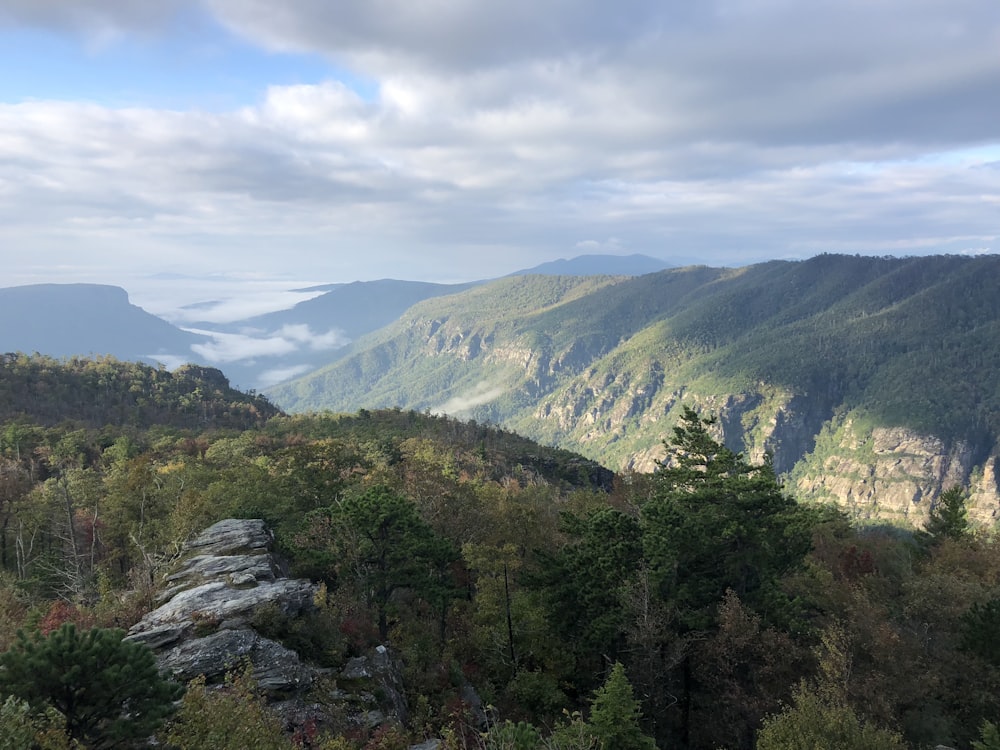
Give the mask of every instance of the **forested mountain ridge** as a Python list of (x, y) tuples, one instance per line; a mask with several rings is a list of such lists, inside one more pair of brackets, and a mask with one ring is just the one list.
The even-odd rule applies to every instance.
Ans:
[[(58, 358), (75, 356), (96, 357), (109, 355), (125, 361), (141, 361), (173, 367), (185, 363), (223, 367), (230, 382), (243, 389), (264, 387), (322, 367), (341, 357), (345, 344), (394, 322), (411, 306), (426, 299), (454, 294), (488, 282), (480, 280), (461, 283), (437, 283), (386, 278), (377, 280), (317, 285), (288, 291), (316, 295), (287, 308), (227, 322), (212, 321), (223, 301), (213, 300), (191, 304), (172, 314), (185, 320), (184, 327), (149, 313), (130, 302), (128, 293), (120, 287), (98, 284), (40, 284), (0, 288), (0, 320), (17, 321), (0, 329), (0, 352), (37, 353)], [(666, 262), (644, 256), (587, 255), (542, 265), (519, 273), (590, 275), (598, 272), (634, 275), (667, 267)]]
[(823, 255), (804, 262), (775, 261), (738, 269), (691, 267), (637, 277), (522, 277), (501, 280), (458, 295), (414, 305), (397, 323), (355, 343), (343, 359), (316, 374), (268, 391), (275, 401), (290, 410), (325, 408), (340, 410), (389, 405), (444, 411), (502, 424), (541, 441), (578, 450), (612, 467), (648, 469), (659, 455), (663, 421), (671, 422), (682, 400), (717, 414), (726, 443), (759, 458), (767, 451), (801, 496), (838, 500), (860, 514), (920, 521), (941, 488), (957, 482), (972, 487), (974, 514), (986, 521), (997, 511), (996, 437), (1000, 432), (1000, 310), (1000, 256), (881, 258)]
[(123, 362), (111, 357), (58, 359), (39, 355), (10, 354), (0, 355), (0, 422), (20, 420), (47, 426), (73, 421), (87, 427), (122, 426), (145, 427), (156, 425), (184, 428), (246, 429), (262, 425), (281, 411), (264, 397), (234, 390), (220, 370), (196, 365), (185, 365), (173, 371), (133, 362)]

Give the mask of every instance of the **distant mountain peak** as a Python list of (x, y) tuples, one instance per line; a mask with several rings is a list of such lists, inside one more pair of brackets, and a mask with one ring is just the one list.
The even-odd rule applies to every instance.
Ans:
[(535, 274), (540, 275), (564, 275), (571, 276), (604, 275), (638, 276), (665, 270), (674, 266), (663, 260), (640, 254), (622, 255), (598, 254), (588, 254), (566, 259), (560, 259), (540, 264), (534, 267), (514, 272), (510, 276)]

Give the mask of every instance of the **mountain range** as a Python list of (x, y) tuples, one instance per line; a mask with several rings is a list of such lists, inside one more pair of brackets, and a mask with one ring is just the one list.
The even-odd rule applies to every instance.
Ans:
[(267, 394), (284, 409), (345, 411), (383, 405), (442, 412), (500, 424), (538, 440), (575, 450), (617, 469), (650, 469), (661, 455), (661, 440), (684, 404), (718, 416), (717, 431), (730, 446), (760, 458), (768, 454), (797, 497), (834, 500), (852, 507), (855, 514), (910, 522), (922, 518), (944, 486), (969, 485), (976, 515), (992, 522), (998, 506), (996, 437), (1000, 432), (1000, 296), (1000, 256), (879, 258), (824, 255), (802, 262), (775, 261), (737, 269), (690, 267), (633, 277), (513, 277), (415, 305), (396, 322), (353, 343), (336, 362), (301, 379), (274, 387)]
[[(540, 441), (574, 450), (617, 470), (648, 470), (662, 455), (661, 441), (684, 404), (718, 417), (714, 429), (727, 444), (758, 459), (768, 454), (796, 497), (838, 501), (859, 516), (919, 523), (944, 487), (959, 483), (970, 489), (973, 516), (990, 523), (1000, 507), (997, 460), (1000, 425), (1000, 296), (1000, 256), (885, 258), (822, 255), (806, 261), (774, 261), (741, 268), (667, 267), (663, 261), (585, 257), (494, 280), (456, 286), (389, 280), (324, 286), (321, 295), (286, 310), (222, 326), (178, 330), (130, 305), (124, 292), (110, 287), (66, 288), (67, 299), (102, 312), (79, 316), (49, 296), (42, 307), (30, 294), (54, 291), (32, 286), (0, 290), (0, 310), (31, 310), (39, 317), (30, 333), (5, 331), (0, 347), (55, 355), (107, 353), (126, 359), (188, 356), (197, 362), (219, 366), (236, 385), (260, 387), (283, 409), (352, 411), (391, 406), (447, 414), (500, 425)], [(58, 318), (73, 319), (72, 333), (58, 330)]]
[[(245, 390), (262, 388), (310, 372), (337, 359), (345, 345), (398, 319), (410, 306), (426, 299), (456, 293), (489, 281), (448, 284), (389, 279), (325, 285), (291, 291), (323, 292), (317, 296), (285, 309), (229, 323), (195, 322), (180, 328), (129, 303), (127, 291), (113, 286), (94, 284), (45, 284), (0, 288), (0, 313), (9, 324), (0, 329), (0, 352), (34, 352), (56, 357), (111, 355), (123, 360), (163, 364), (171, 368), (189, 362), (222, 368), (234, 385)], [(545, 274), (588, 275), (596, 272), (630, 275), (668, 268), (667, 262), (646, 256), (584, 255), (519, 271), (514, 274)]]
[(0, 289), (0, 316), (6, 323), (0, 330), (0, 349), (5, 352), (39, 353), (55, 357), (62, 357), (111, 354), (123, 360), (162, 361), (171, 364), (191, 360), (192, 348), (209, 342), (207, 337), (182, 330), (130, 303), (127, 292), (119, 287), (94, 284), (41, 284)]

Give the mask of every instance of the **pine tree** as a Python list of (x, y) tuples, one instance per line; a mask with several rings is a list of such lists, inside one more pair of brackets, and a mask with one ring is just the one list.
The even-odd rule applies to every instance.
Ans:
[(606, 750), (656, 750), (656, 746), (652, 738), (644, 734), (640, 725), (642, 715), (639, 702), (635, 699), (632, 687), (627, 678), (624, 668), (620, 662), (616, 662), (603, 686), (597, 690), (591, 705), (589, 724), (592, 734), (599, 739)]
[(174, 709), (174, 702), (184, 689), (160, 676), (152, 652), (144, 645), (122, 640), (124, 630), (97, 628), (80, 633), (72, 623), (67, 623), (46, 637), (36, 632), (31, 638), (19, 630), (17, 642), (6, 652), (0, 655), (0, 694), (14, 696), (26, 702), (40, 715), (52, 707), (64, 718), (66, 735), (90, 748), (106, 748), (118, 746), (125, 741), (149, 737)]
[(654, 476), (654, 494), (641, 508), (644, 555), (663, 596), (676, 606), (682, 627), (695, 631), (711, 629), (719, 603), (730, 589), (769, 623), (780, 620), (789, 604), (777, 585), (779, 579), (800, 564), (811, 547), (814, 512), (798, 505), (782, 488), (769, 461), (755, 465), (715, 440), (708, 431), (716, 420), (701, 417), (690, 408), (685, 408), (671, 443), (665, 443), (668, 455)]
[(966, 505), (967, 497), (965, 492), (961, 486), (956, 485), (941, 493), (937, 501), (931, 509), (929, 516), (924, 529), (919, 536), (920, 540), (928, 547), (944, 539), (961, 539), (969, 533), (969, 528)]
[(393, 607), (394, 593), (401, 589), (409, 589), (441, 610), (453, 594), (449, 573), (451, 563), (458, 559), (458, 553), (448, 541), (439, 537), (419, 515), (416, 504), (389, 486), (375, 486), (358, 493), (350, 493), (329, 507), (312, 512), (307, 517), (307, 528), (296, 541), (312, 558), (320, 576), (342, 583), (354, 584), (364, 591), (376, 613), (380, 639), (385, 642), (389, 635), (389, 615)]

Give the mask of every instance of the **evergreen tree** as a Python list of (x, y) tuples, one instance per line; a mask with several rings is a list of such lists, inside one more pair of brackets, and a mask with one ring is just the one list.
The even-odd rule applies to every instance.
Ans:
[[(714, 438), (710, 431), (716, 420), (699, 416), (693, 409), (685, 407), (671, 443), (665, 442), (668, 454), (653, 477), (653, 495), (640, 506), (643, 552), (653, 590), (670, 612), (679, 641), (695, 642), (718, 629), (719, 606), (729, 590), (767, 626), (786, 627), (796, 616), (795, 602), (779, 586), (782, 578), (798, 567), (811, 548), (816, 512), (802, 507), (784, 492), (769, 461), (755, 465)], [(723, 696), (699, 696), (704, 690), (689, 649), (678, 656), (678, 685), (668, 693), (677, 705), (679, 743), (688, 746), (700, 720), (697, 711)], [(664, 688), (643, 686), (657, 692), (650, 705), (668, 705)], [(656, 714), (657, 727), (665, 726), (670, 717)]]
[(917, 536), (925, 546), (930, 546), (944, 539), (961, 539), (969, 533), (969, 526), (966, 507), (967, 495), (961, 486), (956, 485), (941, 493), (937, 501), (932, 507), (924, 530)]
[(19, 630), (16, 644), (0, 656), (0, 695), (12, 695), (28, 703), (35, 712), (41, 714), (52, 707), (63, 717), (67, 736), (92, 748), (120, 747), (130, 741), (149, 737), (174, 709), (174, 703), (184, 689), (160, 676), (152, 652), (144, 645), (122, 640), (124, 632), (116, 629), (94, 629), (80, 633), (72, 623), (67, 623), (46, 637), (36, 632), (31, 638)]
[(664, 598), (676, 605), (682, 626), (692, 630), (710, 629), (719, 603), (729, 589), (768, 621), (780, 620), (788, 603), (777, 587), (778, 579), (799, 565), (811, 547), (814, 513), (798, 504), (783, 492), (769, 461), (755, 466), (714, 439), (708, 431), (715, 419), (703, 419), (690, 408), (685, 408), (672, 443), (666, 444), (668, 456), (654, 476), (654, 496), (641, 507), (644, 553)]
[(1000, 629), (1000, 598), (993, 598), (987, 601), (974, 603), (961, 617), (959, 623), (960, 649), (975, 655), (994, 666), (1000, 666), (1000, 642), (996, 637)]
[(656, 746), (652, 738), (643, 733), (640, 722), (642, 716), (639, 702), (635, 699), (632, 687), (627, 678), (624, 668), (620, 662), (616, 662), (603, 686), (596, 691), (591, 707), (589, 725), (593, 734), (606, 750), (656, 750)]
[(641, 529), (636, 519), (612, 508), (600, 508), (582, 519), (566, 512), (562, 518), (562, 529), (570, 538), (570, 542), (553, 554), (540, 554), (543, 567), (531, 580), (545, 589), (551, 620), (558, 634), (575, 652), (578, 660), (592, 663), (583, 671), (596, 674), (602, 670), (601, 655), (616, 656), (621, 648), (624, 612), (621, 603), (621, 588), (632, 574), (642, 566), (642, 551)]

